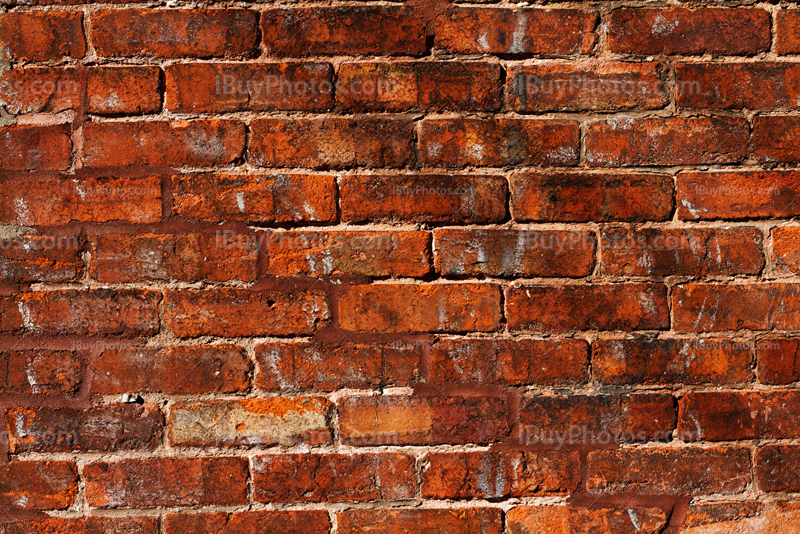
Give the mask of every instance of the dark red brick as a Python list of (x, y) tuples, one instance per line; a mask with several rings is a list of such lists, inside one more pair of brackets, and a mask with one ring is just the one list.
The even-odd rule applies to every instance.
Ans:
[(503, 531), (502, 522), (502, 510), (498, 508), (477, 508), (438, 509), (392, 509), (376, 510), (366, 509), (337, 512), (339, 534), (356, 534), (379, 531), (385, 534), (401, 534), (424, 531), (439, 534), (461, 534), (471, 532), (486, 534), (499, 534)]
[(800, 272), (800, 226), (780, 226), (772, 229), (772, 236), (773, 258), (777, 269), (794, 273)]
[(39, 61), (60, 60), (66, 57), (76, 59), (84, 56), (86, 49), (83, 26), (83, 13), (79, 11), (37, 11), (33, 12), (13, 11), (14, 12), (0, 14), (0, 59), (16, 61)]
[(17, 125), (0, 127), (0, 153), (4, 154), (0, 162), (0, 169), (14, 171), (47, 170), (65, 170), (70, 166), (72, 145), (69, 137), (70, 133), (68, 124), (57, 124), (59, 125), (41, 126)]
[(82, 359), (81, 354), (70, 351), (57, 351), (41, 349), (32, 350), (0, 352), (0, 392), (14, 394), (55, 395), (69, 395), (77, 393), (81, 382)]
[(776, 26), (776, 49), (777, 53), (783, 55), (800, 53), (800, 12), (792, 9), (782, 9), (777, 11)]
[(84, 264), (81, 254), (85, 248), (80, 236), (22, 235), (9, 238), (0, 238), (0, 280), (19, 282), (62, 282), (73, 281), (82, 277), (84, 270)]
[(206, 534), (211, 533), (238, 534), (266, 534), (270, 532), (279, 532), (283, 534), (329, 534), (331, 529), (331, 522), (327, 511), (321, 510), (305, 510), (301, 511), (249, 511), (227, 514), (222, 512), (210, 513), (168, 514), (164, 520), (164, 534)]
[(757, 369), (758, 382), (768, 384), (783, 385), (792, 383), (800, 380), (800, 338), (766, 338), (756, 341)]
[(630, 508), (624, 509), (602, 508), (582, 508), (560, 505), (542, 506), (517, 506), (506, 513), (509, 534), (528, 534), (536, 532), (550, 532), (562, 534), (602, 533), (625, 534), (655, 534), (662, 531), (666, 523), (666, 514), (658, 508)]
[(796, 445), (779, 445), (767, 445), (758, 449), (755, 458), (755, 475), (760, 492), (797, 492), (800, 488), (800, 479), (798, 475), (800, 464), (800, 448)]
[(39, 520), (21, 521), (2, 526), (4, 534), (158, 534), (158, 517), (107, 517), (87, 516), (79, 518), (50, 518)]
[(725, 502), (701, 503), (691, 505), (686, 515), (686, 519), (679, 534), (717, 534), (725, 531), (732, 532), (757, 532), (761, 534), (778, 534), (787, 530), (787, 525), (797, 524), (800, 519), (800, 506), (797, 502), (777, 501), (769, 503), (735, 501)]
[(74, 502), (78, 492), (78, 472), (74, 463), (65, 461), (17, 461), (6, 463), (0, 463), (0, 505), (5, 509), (48, 510), (57, 510), (69, 508)]
[(767, 163), (794, 163), (800, 161), (800, 118), (793, 116), (760, 116), (753, 119), (753, 148), (755, 156), (759, 161)]

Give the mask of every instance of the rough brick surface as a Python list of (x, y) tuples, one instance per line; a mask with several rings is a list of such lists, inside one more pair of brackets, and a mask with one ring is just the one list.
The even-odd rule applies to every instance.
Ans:
[(205, 534), (211, 532), (224, 532), (228, 534), (257, 534), (271, 529), (287, 534), (329, 534), (331, 525), (328, 513), (322, 510), (310, 511), (258, 511), (238, 512), (230, 514), (220, 513), (204, 513), (170, 514), (165, 517), (165, 534)]
[(466, 532), (479, 532), (487, 534), (500, 534), (502, 530), (502, 520), (501, 511), (496, 508), (475, 508), (473, 509), (411, 509), (383, 510), (376, 512), (369, 510), (347, 510), (337, 514), (340, 533), (345, 534), (383, 532), (387, 534), (400, 534), (422, 529), (443, 534), (454, 534)]
[(770, 384), (788, 384), (800, 380), (800, 339), (794, 338), (766, 338), (756, 342), (757, 368), (757, 375), (759, 382)]
[(44, 170), (64, 170), (69, 167), (71, 147), (68, 125), (62, 124), (51, 126), (8, 126), (0, 128), (0, 150), (3, 154), (3, 158), (0, 162), (0, 169), (15, 171)]
[(23, 521), (11, 523), (3, 526), (5, 534), (54, 534), (58, 533), (77, 534), (158, 534), (158, 519), (154, 517), (90, 517), (74, 519), (62, 518), (52, 518), (35, 521)]
[(798, 37), (800, 28), (800, 13), (793, 10), (780, 10), (777, 15), (776, 33), (777, 37), (776, 42), (776, 49), (779, 54), (795, 54), (800, 52), (800, 37)]
[(84, 56), (86, 46), (83, 29), (83, 13), (75, 11), (70, 12), (13, 12), (0, 15), (0, 28), (2, 37), (0, 43), (0, 58), (7, 60), (42, 61), (59, 60), (65, 57), (78, 59)]
[(517, 506), (507, 513), (508, 531), (512, 534), (526, 534), (534, 532), (552, 532), (562, 534), (577, 534), (585, 532), (604, 532), (622, 534), (656, 534), (666, 525), (666, 514), (657, 508), (630, 508), (623, 510), (604, 508), (575, 508), (567, 506)]
[(78, 490), (78, 474), (76, 466), (72, 462), (60, 461), (19, 461), (0, 464), (0, 503), (5, 509), (50, 510), (58, 510), (67, 508), (72, 505), (75, 500)]
[(797, 467), (800, 463), (800, 449), (795, 445), (768, 445), (756, 451), (755, 462), (755, 473), (757, 482), (760, 489), (765, 492), (796, 492), (800, 486), (800, 478), (797, 474)]
[(15, 393), (41, 395), (68, 395), (76, 393), (81, 383), (81, 377), (82, 361), (81, 354), (71, 351), (55, 351), (38, 349), (25, 351), (10, 351), (0, 353), (0, 390), (4, 393)]
[(84, 245), (80, 236), (48, 236), (24, 235), (0, 240), (0, 280), (19, 282), (63, 282), (72, 281), (82, 277), (84, 270), (84, 263), (81, 257)]
[(772, 503), (732, 501), (726, 502), (691, 505), (687, 513), (685, 522), (680, 531), (681, 534), (713, 534), (726, 531), (749, 532), (756, 532), (770, 534), (786, 531), (789, 525), (795, 525), (800, 517), (800, 510), (796, 502), (777, 501)]

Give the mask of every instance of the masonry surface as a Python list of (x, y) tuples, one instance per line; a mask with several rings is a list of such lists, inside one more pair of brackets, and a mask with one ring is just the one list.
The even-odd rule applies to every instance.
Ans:
[(788, 534), (800, 532), (800, 140), (800, 11), (793, 2), (609, 1), (517, 4), (504, 2), (152, 2), (60, 0), (0, 0), (0, 485), (0, 534), (154, 534), (333, 534), (434, 532), (438, 534)]

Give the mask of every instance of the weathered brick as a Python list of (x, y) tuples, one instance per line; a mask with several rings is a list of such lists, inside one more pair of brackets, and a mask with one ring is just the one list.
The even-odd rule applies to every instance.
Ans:
[(247, 494), (248, 463), (246, 458), (214, 457), (210, 458), (158, 458), (121, 460), (110, 462), (98, 462), (87, 464), (84, 469), (84, 477), (86, 485), (86, 497), (90, 506), (97, 508), (138, 508), (168, 506), (244, 505), (248, 502)]
[(6, 463), (0, 463), (0, 505), (6, 509), (51, 510), (66, 509), (74, 503), (78, 490), (78, 476), (77, 469), (74, 463), (65, 461), (17, 461)]
[(165, 67), (166, 91), (165, 105), (167, 109), (178, 112), (221, 112), (291, 110), (319, 111), (332, 108), (334, 99), (333, 68), (329, 63), (294, 63), (211, 63), (175, 64)]
[(83, 13), (79, 11), (40, 11), (32, 12), (12, 11), (14, 12), (0, 14), (0, 59), (16, 61), (37, 61), (60, 60), (65, 57), (77, 59), (84, 56), (86, 49), (83, 27)]
[(252, 11), (237, 9), (117, 9), (96, 11), (91, 17), (91, 39), (98, 56), (104, 57), (135, 56), (150, 56), (171, 58), (182, 57), (213, 57), (251, 55), (257, 52), (257, 14)]
[(155, 334), (159, 328), (158, 307), (161, 295), (153, 291), (96, 289), (92, 290), (70, 290), (24, 293), (13, 296), (0, 297), (0, 332), (13, 332), (24, 331), (36, 335), (58, 334), (139, 336)]
[(77, 393), (81, 382), (82, 358), (80, 354), (70, 351), (56, 351), (40, 349), (33, 350), (0, 352), (0, 392), (14, 394), (55, 395), (69, 395)]
[(73, 519), (65, 518), (49, 518), (40, 520), (22, 521), (3, 525), (3, 534), (158, 534), (158, 519), (154, 517), (107, 517), (87, 516)]
[(518, 506), (508, 511), (506, 517), (509, 534), (528, 534), (536, 532), (546, 532), (556, 534), (580, 534), (590, 532), (601, 534), (654, 534), (661, 532), (666, 523), (666, 514), (657, 508), (629, 508), (623, 509), (601, 508), (582, 508), (560, 505), (551, 506)]
[(412, 142), (413, 134), (413, 121), (404, 118), (347, 117), (320, 118), (264, 118), (251, 120), (252, 141), (250, 147), (250, 159), (253, 165), (264, 167), (348, 168), (357, 166), (378, 167), (402, 167), (411, 162), (413, 158)]
[(479, 532), (483, 534), (500, 534), (502, 530), (502, 510), (498, 508), (479, 508), (437, 509), (394, 509), (372, 510), (366, 509), (337, 512), (339, 534), (352, 534), (381, 532), (385, 534), (400, 534), (423, 531), (439, 534), (460, 534), (468, 532)]
[(22, 235), (10, 238), (0, 238), (0, 280), (19, 282), (62, 282), (73, 281), (82, 277), (84, 269), (84, 263), (81, 257), (84, 246), (79, 236)]
[(415, 458), (411, 455), (392, 453), (370, 454), (277, 454), (254, 457), (253, 462), (254, 499), (258, 502), (321, 502), (399, 500), (415, 498), (416, 492)]
[(161, 70), (156, 67), (140, 67), (106, 67), (90, 69), (87, 74), (87, 93), (88, 97), (87, 112), (97, 114), (140, 114), (158, 112), (161, 108)]
[(768, 534), (777, 534), (793, 530), (790, 525), (797, 525), (800, 520), (800, 505), (795, 502), (787, 502), (777, 501), (770, 503), (733, 501), (729, 502), (699, 503), (689, 507), (685, 520), (678, 534), (720, 534), (724, 532), (732, 532)]
[(590, 122), (586, 139), (587, 162), (593, 166), (662, 166), (737, 163), (743, 160), (748, 153), (749, 127), (745, 119), (725, 117), (702, 117), (638, 118), (621, 116)]
[(14, 115), (41, 112), (56, 113), (69, 109), (75, 109), (80, 103), (83, 91), (77, 71), (72, 68), (27, 67), (6, 70), (0, 74), (0, 97), (5, 103), (6, 110)]
[(184, 235), (144, 234), (133, 236), (114, 234), (99, 235), (93, 239), (90, 277), (105, 282), (129, 282), (147, 280), (228, 281), (232, 280), (253, 281), (257, 278), (257, 251), (246, 247), (226, 246), (222, 233), (215, 234), (188, 234)]
[(500, 63), (474, 62), (345, 62), (340, 65), (337, 76), (340, 91), (336, 94), (337, 106), (345, 110), (362, 111), (403, 111), (415, 109), (426, 110), (498, 110), (502, 104), (501, 68)]
[(581, 172), (568, 173), (543, 171), (534, 173), (514, 173), (510, 179), (511, 207), (514, 219), (521, 222), (553, 222), (557, 221), (572, 222), (633, 221), (664, 221), (671, 217), (673, 206), (673, 182), (671, 177), (666, 175), (636, 173), (606, 172), (602, 174)]
[(585, 111), (641, 109), (657, 109), (665, 106), (669, 100), (668, 88), (661, 78), (661, 65), (655, 62), (639, 63), (605, 62), (572, 62), (549, 61), (530, 65), (511, 65), (508, 70), (506, 85), (507, 101), (509, 108), (519, 112), (568, 111)]
[(96, 222), (121, 221), (135, 223), (153, 223), (161, 220), (162, 210), (160, 181), (156, 178), (97, 178), (48, 180), (23, 180), (0, 176), (0, 186), (4, 192), (0, 199), (0, 219), (3, 223), (36, 226), (53, 226), (76, 222)]
[(279, 445), (287, 446), (299, 443), (318, 444), (330, 442), (332, 435), (326, 421), (333, 404), (323, 398), (305, 397), (287, 398), (273, 397), (265, 399), (252, 399), (231, 401), (217, 400), (180, 402), (171, 407), (169, 419), (169, 439), (173, 446), (211, 446), (224, 447), (240, 445), (258, 445), (262, 446)]
[(288, 292), (284, 291), (253, 291), (245, 289), (222, 288), (209, 290), (179, 290), (166, 292), (164, 324), (178, 337), (193, 337), (212, 335), (229, 337), (271, 335), (306, 334), (314, 332), (320, 323), (329, 319), (330, 313), (325, 293), (316, 290)]
[(680, 331), (704, 332), (747, 329), (754, 330), (792, 330), (800, 328), (800, 285), (792, 284), (763, 283), (758, 285), (690, 284), (682, 284), (674, 287), (672, 293), (673, 329)]
[(773, 391), (769, 392), (753, 391), (715, 391), (711, 392), (689, 392), (681, 398), (678, 430), (680, 434), (687, 435), (692, 432), (698, 439), (709, 441), (727, 441), (753, 439), (775, 439), (800, 437), (800, 430), (796, 424), (797, 419), (800, 415), (800, 398), (796, 392)]
[(749, 381), (753, 377), (750, 368), (752, 361), (751, 350), (747, 343), (723, 338), (691, 339), (665, 338), (646, 339), (598, 339), (592, 345), (592, 367), (593, 377), (604, 385), (704, 384), (729, 384)]
[(432, 332), (493, 331), (499, 327), (502, 311), (500, 307), (500, 291), (497, 285), (473, 283), (441, 284), (394, 284), (360, 285), (349, 289), (339, 299), (339, 320), (343, 329), (353, 331), (382, 332)]
[(580, 460), (577, 453), (553, 451), (533, 452), (512, 451), (508, 452), (476, 452), (432, 453), (425, 457), (427, 464), (422, 473), (422, 497), (428, 499), (493, 499), (513, 497), (531, 497), (569, 494), (577, 490), (580, 482)]
[(415, 16), (412, 6), (336, 6), (268, 9), (262, 12), (261, 23), (262, 38), (267, 53), (271, 56), (349, 55), (422, 55), (426, 50), (425, 36), (422, 18)]
[(760, 229), (753, 227), (736, 227), (732, 228), (702, 228), (680, 229), (646, 228), (639, 229), (623, 228), (612, 228), (601, 231), (601, 263), (603, 273), (613, 276), (727, 276), (742, 274), (759, 274), (765, 265), (762, 249), (763, 236)]
[(688, 447), (679, 448), (667, 447), (637, 448), (590, 452), (588, 456), (588, 477), (586, 481), (587, 489), (591, 492), (627, 492), (689, 496), (711, 494), (733, 494), (742, 492), (751, 481), (750, 472), (750, 453), (748, 449), (727, 447), (704, 448)]
[(542, 54), (549, 55), (586, 54), (592, 51), (596, 41), (595, 27), (597, 23), (597, 13), (589, 10), (565, 9), (525, 9), (460, 7), (450, 9), (435, 21), (435, 44), (458, 53), (511, 54)]
[(756, 341), (757, 369), (757, 377), (759, 382), (767, 384), (784, 385), (800, 380), (800, 338), (767, 338)]
[(329, 175), (296, 174), (264, 175), (197, 174), (193, 175), (178, 175), (172, 177), (173, 211), (184, 218), (212, 222), (232, 221), (247, 222), (299, 222), (303, 221), (330, 222), (336, 218), (336, 189), (334, 177)]
[(776, 28), (776, 49), (777, 53), (783, 55), (800, 53), (800, 11), (792, 10), (782, 9), (777, 11)]
[(677, 174), (677, 212), (680, 219), (687, 220), (710, 219), (789, 218), (800, 214), (800, 174), (794, 171), (754, 171), (698, 172), (688, 171)]
[(769, 11), (761, 9), (743, 8), (739, 9), (702, 7), (697, 9), (683, 8), (662, 8), (646, 9), (636, 7), (613, 10), (608, 24), (609, 50), (615, 53), (649, 55), (663, 54), (672, 55), (700, 55), (707, 54), (752, 56), (769, 50), (771, 40)]
[(248, 388), (250, 364), (243, 348), (231, 345), (206, 345), (198, 346), (144, 347), (104, 351), (93, 363), (92, 392), (109, 395), (136, 392), (148, 392), (172, 394), (239, 393)]
[(70, 166), (72, 145), (69, 137), (70, 133), (68, 124), (58, 124), (45, 126), (16, 125), (0, 127), (0, 153), (4, 154), (0, 162), (0, 170), (20, 171), (41, 170), (65, 170)]
[(509, 329), (516, 331), (527, 330), (546, 332), (568, 332), (574, 330), (660, 330), (669, 328), (669, 310), (666, 287), (660, 284), (642, 283), (620, 284), (552, 285), (533, 285), (516, 288), (512, 287), (506, 290), (506, 316)]
[(509, 403), (502, 397), (456, 397), (369, 396), (343, 398), (338, 401), (340, 436), (343, 443), (357, 446), (459, 444), (470, 443), (485, 444), (501, 440), (508, 435), (510, 428), (508, 418)]
[(210, 533), (241, 534), (262, 534), (272, 531), (284, 534), (330, 534), (331, 524), (327, 511), (321, 510), (305, 510), (301, 511), (248, 511), (229, 514), (223, 513), (203, 513), (171, 514), (164, 516), (165, 534), (206, 534)]
[(759, 161), (769, 163), (794, 163), (800, 161), (800, 122), (797, 116), (758, 116), (753, 119), (753, 148), (755, 156)]
[(10, 432), (9, 436), (10, 452), (17, 454), (27, 452), (111, 451), (139, 449), (151, 450), (159, 446), (164, 419), (158, 407), (153, 404), (114, 404), (97, 406), (84, 410), (69, 408), (12, 409), (5, 415)]
[(564, 120), (500, 118), (496, 119), (450, 118), (423, 119), (419, 136), (419, 147), (421, 160), (425, 165), (450, 167), (526, 165), (565, 166), (578, 164), (579, 129), (577, 122)]
[(420, 277), (430, 273), (431, 255), (429, 248), (429, 234), (425, 232), (399, 231), (288, 231), (270, 233), (268, 240), (267, 252), (269, 260), (268, 273), (277, 276), (295, 276), (299, 275), (318, 276), (343, 275), (351, 274), (378, 277)]
[(797, 492), (800, 488), (800, 479), (798, 475), (800, 464), (800, 448), (796, 445), (766, 445), (756, 450), (755, 463), (755, 474), (758, 487), (761, 492)]
[(378, 345), (351, 343), (334, 346), (307, 341), (268, 342), (256, 345), (255, 352), (259, 368), (255, 378), (256, 387), (267, 390), (284, 390), (305, 389), (321, 391), (333, 391), (341, 388), (366, 389), (390, 386), (409, 386), (420, 374), (421, 349), (416, 345), (399, 342)]
[(772, 229), (772, 237), (773, 257), (777, 268), (794, 273), (800, 272), (800, 226), (781, 226)]
[(447, 222), (464, 224), (498, 222), (506, 217), (507, 182), (502, 176), (446, 175), (345, 175), (340, 182), (341, 213), (343, 220), (353, 222), (376, 221), (395, 221), (443, 223)]
[(576, 339), (547, 340), (514, 338), (510, 339), (440, 339), (430, 348), (430, 381), (435, 384), (447, 384), (474, 383), (516, 386), (525, 385), (554, 386), (582, 383), (588, 379), (588, 345), (585, 341)]
[[(84, 124), (84, 151), (81, 162), (87, 167), (162, 166), (212, 166), (230, 163), (242, 157), (245, 146), (245, 126), (241, 122), (229, 120), (204, 120), (182, 121), (114, 122), (90, 123)], [(119, 150), (119, 146), (125, 146), (127, 150)]]

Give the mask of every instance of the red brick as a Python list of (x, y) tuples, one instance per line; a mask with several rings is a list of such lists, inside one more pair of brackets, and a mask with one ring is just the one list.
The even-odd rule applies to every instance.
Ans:
[(173, 64), (165, 67), (166, 87), (166, 109), (178, 112), (217, 112), (295, 110), (319, 111), (332, 108), (334, 98), (332, 65), (325, 63), (297, 63), (215, 63)]
[(162, 210), (160, 181), (156, 178), (111, 178), (59, 180), (45, 179), (33, 181), (0, 177), (0, 187), (5, 192), (0, 198), (0, 219), (3, 223), (36, 226), (55, 226), (75, 222), (98, 222), (121, 221), (135, 223), (154, 223), (161, 219)]
[(334, 346), (306, 341), (267, 342), (255, 346), (255, 353), (259, 368), (255, 378), (256, 387), (267, 390), (283, 390), (304, 389), (322, 391), (332, 391), (343, 388), (370, 389), (391, 386), (409, 386), (416, 380), (420, 372), (421, 350), (418, 346), (401, 342), (377, 345), (350, 343), (339, 346)]
[(757, 377), (759, 382), (767, 384), (786, 385), (800, 380), (800, 338), (764, 338), (756, 342), (757, 368)]
[(78, 475), (76, 466), (72, 462), (60, 461), (17, 461), (8, 463), (0, 463), (0, 506), (6, 509), (49, 510), (66, 509), (74, 503), (78, 490)]
[(337, 79), (340, 90), (337, 94), (337, 106), (345, 110), (364, 111), (403, 111), (415, 109), (426, 110), (498, 110), (502, 104), (501, 65), (497, 63), (479, 62), (345, 62), (338, 68)]
[(646, 9), (638, 7), (613, 10), (608, 25), (609, 49), (615, 53), (649, 55), (663, 54), (672, 55), (741, 55), (752, 56), (769, 50), (771, 42), (770, 15), (767, 10), (744, 8), (739, 9), (719, 8), (668, 8)]
[(435, 265), (436, 271), (444, 275), (482, 275), (503, 277), (514, 276), (539, 277), (584, 277), (590, 275), (594, 269), (596, 241), (595, 233), (586, 231), (516, 230), (491, 229), (487, 230), (448, 229), (435, 230), (434, 237)]
[(7, 238), (0, 238), (0, 280), (19, 282), (63, 282), (76, 280), (82, 277), (84, 269), (84, 263), (81, 256), (84, 247), (80, 236), (22, 235), (17, 237)]
[(550, 285), (533, 285), (507, 289), (506, 295), (506, 316), (509, 329), (514, 331), (527, 330), (546, 332), (567, 332), (575, 330), (660, 330), (669, 328), (669, 311), (666, 287), (660, 284), (638, 283), (620, 284)]
[(255, 12), (237, 9), (125, 9), (121, 10), (101, 10), (91, 15), (91, 33), (93, 45), (99, 57), (136, 56), (150, 56), (171, 58), (182, 57), (213, 57), (251, 55), (257, 52), (257, 16)]
[(440, 339), (430, 348), (430, 381), (435, 384), (481, 383), (514, 386), (528, 385), (549, 386), (559, 386), (583, 383), (588, 379), (588, 345), (585, 341), (576, 339), (511, 339)]
[(267, 290), (261, 291), (231, 288), (206, 290), (180, 290), (167, 292), (165, 306), (165, 324), (177, 337), (195, 337), (207, 335), (230, 337), (274, 335), (305, 334), (313, 333), (320, 324), (330, 318), (330, 314), (325, 293), (318, 291), (298, 291), (292, 292)]
[(664, 107), (669, 101), (668, 87), (661, 80), (661, 64), (653, 62), (643, 63), (597, 62), (566, 63), (559, 61), (549, 61), (530, 65), (509, 65), (506, 84), (507, 102), (510, 109), (521, 112), (604, 110), (637, 109), (656, 109)]
[(158, 407), (153, 404), (112, 404), (96, 406), (85, 410), (69, 408), (11, 409), (5, 417), (10, 431), (10, 452), (17, 454), (27, 452), (111, 451), (143, 449), (153, 450), (160, 445), (164, 419)]
[(337, 513), (339, 534), (360, 534), (365, 533), (402, 534), (413, 532), (429, 532), (439, 534), (461, 534), (466, 533), (499, 534), (503, 531), (502, 522), (502, 510), (498, 508), (480, 508), (439, 509), (393, 509), (373, 510), (369, 509), (355, 510), (347, 510)]
[(752, 377), (751, 367), (752, 357), (749, 343), (722, 338), (690, 339), (666, 338), (645, 338), (641, 339), (598, 339), (592, 345), (592, 364), (593, 378), (606, 385), (649, 385), (674, 384), (729, 384), (749, 381)]
[(158, 309), (160, 294), (155, 291), (95, 289), (91, 290), (61, 290), (25, 293), (12, 296), (0, 297), (0, 332), (14, 332), (23, 331), (39, 335), (75, 334), (80, 335), (112, 335), (135, 336), (156, 334), (159, 329), (159, 316)]
[(580, 460), (577, 453), (551, 451), (535, 452), (512, 451), (508, 452), (476, 452), (432, 453), (425, 457), (427, 464), (422, 473), (422, 499), (495, 499), (513, 497), (530, 497), (569, 494), (577, 490), (580, 482)]
[(800, 161), (800, 149), (798, 145), (800, 141), (800, 122), (797, 116), (760, 116), (753, 119), (753, 148), (755, 157), (761, 162), (772, 163), (776, 162), (785, 163), (794, 163)]
[(322, 232), (288, 231), (271, 233), (268, 240), (269, 274), (280, 276), (295, 276), (299, 275), (318, 276), (343, 275), (349, 274), (376, 277), (420, 277), (430, 273), (431, 255), (429, 248), (429, 234), (425, 232), (399, 231), (328, 231)]
[(141, 234), (134, 236), (111, 234), (95, 236), (92, 245), (92, 263), (90, 274), (92, 278), (105, 282), (129, 282), (147, 280), (224, 281), (236, 280), (253, 281), (257, 278), (257, 250), (227, 245), (220, 231), (216, 235), (206, 234), (167, 235), (161, 234)]
[(64, 518), (51, 518), (12, 523), (4, 526), (3, 534), (158, 534), (158, 517), (106, 517), (88, 516), (74, 519)]
[(673, 397), (668, 394), (644, 394), (618, 395), (582, 395), (534, 396), (523, 400), (520, 410), (521, 438), (526, 444), (563, 445), (584, 445), (601, 446), (635, 442), (668, 441), (676, 424), (676, 416)]
[(79, 11), (60, 12), (50, 11), (24, 12), (16, 11), (0, 15), (0, 58), (15, 61), (37, 61), (60, 60), (65, 57), (78, 59), (84, 56), (86, 49), (83, 26), (83, 13)]
[(674, 287), (672, 293), (673, 328), (678, 331), (704, 332), (746, 329), (755, 330), (792, 330), (800, 328), (800, 285), (788, 284), (766, 283), (757, 285), (683, 284)]
[(796, 81), (800, 75), (800, 64), (779, 62), (760, 62), (756, 63), (684, 63), (676, 66), (677, 106), (698, 109), (766, 109), (776, 107), (797, 107), (800, 96), (800, 84)]
[(776, 49), (777, 53), (783, 55), (800, 53), (800, 11), (789, 9), (782, 9), (777, 11), (776, 28)]
[(762, 249), (763, 236), (760, 229), (752, 227), (737, 227), (733, 228), (702, 228), (680, 229), (645, 228), (640, 229), (622, 228), (610, 228), (601, 232), (602, 250), (602, 273), (613, 276), (729, 276), (741, 274), (759, 274), (765, 265)]
[(790, 218), (800, 214), (800, 174), (794, 171), (734, 171), (730, 172), (682, 172), (677, 175), (677, 195), (678, 217), (684, 220), (713, 219), (786, 218)]
[(341, 398), (338, 403), (341, 443), (357, 446), (458, 444), (472, 443), (485, 444), (500, 440), (509, 435), (510, 428), (507, 414), (510, 407), (505, 399), (497, 397), (453, 397), (385, 396), (363, 396)]
[(712, 392), (689, 392), (681, 398), (678, 432), (683, 435), (693, 434), (697, 439), (709, 441), (725, 441), (755, 439), (775, 439), (800, 437), (800, 430), (795, 423), (800, 415), (800, 398), (796, 392), (773, 391), (769, 392), (739, 391), (714, 391)]
[(785, 271), (796, 273), (800, 272), (800, 226), (784, 226), (772, 228), (772, 239), (773, 255), (776, 268)]
[(585, 54), (591, 52), (596, 42), (595, 28), (597, 23), (597, 13), (593, 11), (572, 9), (524, 9), (460, 7), (451, 9), (437, 19), (435, 29), (435, 44), (457, 53), (514, 54), (543, 54), (548, 55)]
[(749, 127), (744, 119), (725, 117), (703, 117), (685, 118), (679, 117), (655, 118), (613, 117), (590, 123), (586, 140), (587, 162), (593, 166), (660, 166), (738, 163), (746, 157), (748, 151)]
[(252, 141), (250, 147), (250, 159), (253, 165), (264, 167), (304, 167), (323, 168), (378, 167), (403, 167), (413, 160), (412, 140), (414, 124), (409, 119), (393, 118), (334, 117), (330, 118), (264, 118), (251, 120)]
[(70, 132), (68, 123), (48, 126), (40, 126), (18, 125), (0, 127), (0, 153), (4, 154), (0, 162), (0, 169), (15, 171), (44, 170), (65, 170), (70, 166), (72, 145), (69, 137)]
[(573, 222), (630, 221), (664, 221), (671, 217), (673, 206), (673, 182), (670, 176), (653, 174), (609, 172), (601, 174), (581, 172), (567, 173), (546, 171), (542, 172), (513, 174), (510, 181), (511, 195), (511, 207), (514, 219), (521, 222), (552, 222), (556, 221)]
[(176, 394), (241, 393), (248, 388), (250, 364), (244, 349), (231, 345), (206, 345), (196, 346), (145, 347), (104, 351), (93, 364), (92, 392), (110, 395), (137, 392)]
[(759, 490), (763, 492), (797, 492), (800, 488), (800, 479), (798, 475), (800, 464), (800, 448), (796, 445), (767, 445), (757, 450), (755, 458), (755, 474)]
[(499, 288), (495, 285), (472, 283), (442, 284), (410, 284), (392, 284), (360, 285), (348, 290), (338, 299), (340, 323), (345, 330), (375, 332), (431, 332), (494, 331), (500, 326), (501, 313)]
[(108, 67), (89, 69), (87, 76), (87, 89), (88, 97), (87, 112), (96, 114), (140, 114), (158, 112), (161, 108), (161, 70), (156, 67)]
[(84, 477), (86, 485), (86, 497), (90, 506), (97, 508), (117, 508), (122, 507), (137, 508), (171, 506), (245, 505), (248, 501), (247, 494), (248, 463), (246, 458), (214, 457), (210, 458), (161, 458), (135, 459), (90, 463), (84, 467)]
[(165, 534), (205, 534), (212, 533), (239, 534), (266, 534), (270, 532), (280, 532), (284, 534), (329, 534), (331, 529), (331, 522), (327, 511), (321, 510), (305, 510), (301, 511), (248, 511), (229, 514), (223, 513), (203, 513), (171, 514), (164, 516)]
[(579, 130), (577, 122), (564, 120), (499, 118), (495, 119), (449, 118), (445, 119), (423, 119), (419, 136), (419, 147), (421, 160), (425, 165), (450, 167), (528, 165), (565, 166), (578, 164)]
[(33, 350), (0, 352), (0, 392), (14, 394), (57, 395), (69, 395), (77, 393), (81, 382), (82, 357), (78, 353), (69, 351), (57, 351), (38, 349)]
[(6, 110), (13, 115), (42, 112), (56, 113), (69, 109), (76, 109), (80, 104), (83, 91), (77, 71), (72, 68), (27, 67), (7, 70), (0, 75), (0, 97), (5, 103)]
[(305, 397), (287, 398), (274, 397), (265, 399), (251, 399), (231, 401), (213, 400), (193, 402), (187, 401), (172, 405), (169, 418), (169, 431), (170, 443), (174, 446), (209, 446), (224, 447), (242, 445), (270, 446), (275, 445), (289, 446), (301, 443), (316, 445), (330, 442), (333, 436), (326, 422), (333, 405), (325, 398)]
[(411, 455), (391, 453), (371, 454), (278, 454), (258, 456), (253, 459), (253, 471), (254, 499), (258, 502), (322, 502), (396, 500), (412, 499), (416, 496), (415, 458)]
[(502, 176), (446, 175), (345, 175), (340, 181), (341, 214), (343, 220), (353, 222), (378, 221), (392, 221), (471, 224), (478, 223), (501, 222), (506, 216), (507, 182)]
[(588, 456), (588, 477), (586, 481), (587, 489), (591, 492), (624, 492), (689, 496), (712, 494), (739, 494), (750, 484), (750, 449), (721, 447), (709, 448), (684, 447), (680, 448), (666, 447), (646, 448), (635, 448), (590, 452)]
[[(163, 166), (211, 166), (231, 163), (242, 157), (245, 146), (245, 125), (239, 121), (221, 120), (196, 120), (192, 121), (172, 121), (122, 122), (88, 123), (84, 125), (84, 151), (82, 159), (84, 165), (90, 167)], [(119, 146), (125, 146), (127, 150), (119, 150)]]
[(336, 189), (334, 177), (329, 175), (296, 174), (264, 175), (196, 174), (192, 175), (178, 175), (172, 177), (173, 211), (186, 218), (211, 222), (233, 221), (246, 222), (296, 222), (307, 221), (330, 222), (336, 218)]
[(626, 534), (654, 534), (661, 532), (666, 523), (666, 514), (657, 508), (630, 508), (622, 509), (600, 508), (578, 508), (560, 505), (551, 506), (518, 506), (508, 511), (506, 517), (509, 534), (528, 534), (536, 532), (543, 532), (563, 534), (603, 533)]
[(720, 534), (724, 532), (732, 532), (768, 534), (777, 534), (793, 530), (790, 525), (797, 525), (800, 520), (800, 505), (796, 502), (786, 502), (778, 501), (770, 503), (733, 501), (729, 502), (699, 503), (689, 507), (684, 524), (679, 532), (681, 534)]
[(421, 55), (426, 51), (425, 36), (422, 19), (416, 16), (411, 6), (385, 6), (348, 6), (303, 8), (280, 8), (268, 9), (262, 12), (261, 25), (262, 38), (267, 54), (272, 56), (342, 55)]

